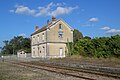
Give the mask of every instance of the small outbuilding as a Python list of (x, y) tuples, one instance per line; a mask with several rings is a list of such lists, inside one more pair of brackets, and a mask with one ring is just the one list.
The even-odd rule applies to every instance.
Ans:
[(18, 50), (17, 53), (17, 57), (22, 58), (26, 58), (26, 53), (25, 52), (27, 51), (20, 49), (22, 50)]

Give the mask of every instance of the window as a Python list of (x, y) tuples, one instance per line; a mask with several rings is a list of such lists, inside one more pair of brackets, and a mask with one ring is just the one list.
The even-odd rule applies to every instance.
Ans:
[(35, 37), (36, 36), (32, 37), (35, 38)]
[(40, 38), (38, 34), (37, 36), (38, 40), (37, 39), (38, 44), (40, 42)]
[(35, 43), (35, 38), (34, 36), (32, 40), (34, 46)]
[(59, 24), (59, 29), (62, 29), (62, 24)]
[(44, 42), (44, 33), (42, 33), (42, 39)]
[(37, 52), (39, 57), (39, 46), (38, 48), (38, 51)]
[(45, 47), (43, 45), (43, 53), (45, 53)]
[(63, 32), (61, 31), (58, 32), (58, 37), (61, 38), (63, 38)]

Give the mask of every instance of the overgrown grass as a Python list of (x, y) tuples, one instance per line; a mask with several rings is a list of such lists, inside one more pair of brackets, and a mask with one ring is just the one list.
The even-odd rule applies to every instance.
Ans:
[(52, 79), (50, 77), (43, 73), (36, 72), (32, 71), (29, 69), (28, 69), (18, 66), (6, 63), (0, 62), (0, 80), (44, 80), (42, 79), (46, 80), (47, 78), (47, 80)]
[(30, 73), (30, 71), (28, 71), (23, 68), (19, 68), (12, 65), (0, 62), (0, 80), (31, 80), (31, 77), (34, 77), (35, 74), (34, 73)]
[(76, 63), (90, 65), (102, 66), (109, 67), (113, 67), (120, 68), (120, 59), (118, 58), (113, 57), (109, 58), (100, 58), (92, 57), (88, 57), (77, 55), (71, 55), (73, 56), (63, 58), (55, 59), (51, 59), (51, 61), (60, 62), (72, 63)]

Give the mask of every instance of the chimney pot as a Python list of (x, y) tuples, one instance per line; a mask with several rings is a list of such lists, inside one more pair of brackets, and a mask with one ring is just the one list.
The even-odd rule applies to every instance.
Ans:
[(36, 25), (36, 32), (39, 28), (38, 25), (37, 27)]
[(56, 20), (56, 18), (52, 16), (52, 22), (55, 22)]

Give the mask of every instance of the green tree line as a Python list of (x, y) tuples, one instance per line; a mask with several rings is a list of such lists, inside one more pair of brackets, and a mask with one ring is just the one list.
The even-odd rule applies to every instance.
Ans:
[(1, 54), (7, 55), (10, 54), (16, 54), (18, 50), (22, 50), (20, 49), (24, 50), (29, 53), (31, 52), (31, 42), (30, 38), (25, 38), (22, 36), (16, 36), (9, 41), (7, 40), (3, 41), (4, 43), (4, 47), (2, 49)]
[[(79, 30), (74, 30), (74, 43), (67, 43), (68, 49), (68, 54), (71, 55), (80, 55), (84, 56), (95, 57), (100, 58), (100, 57), (104, 58), (115, 57), (120, 58), (120, 35), (117, 35), (109, 37), (99, 37), (99, 38), (97, 37), (92, 39), (89, 37), (88, 36), (84, 37), (83, 36), (81, 33), (82, 32), (77, 31)], [(81, 34), (79, 36), (76, 34)]]

